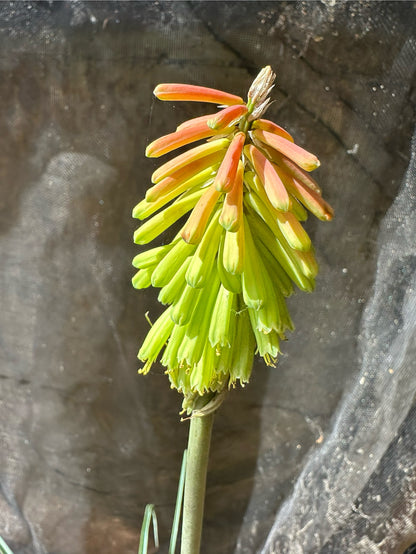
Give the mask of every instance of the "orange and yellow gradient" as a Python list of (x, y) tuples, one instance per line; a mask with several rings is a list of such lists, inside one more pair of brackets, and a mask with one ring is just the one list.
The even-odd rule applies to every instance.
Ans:
[(146, 220), (133, 235), (137, 244), (148, 244), (186, 214), (191, 213), (177, 236), (168, 244), (143, 251), (134, 258), (133, 265), (139, 270), (133, 278), (135, 288), (160, 287), (159, 301), (168, 306), (151, 328), (138, 354), (144, 365), (141, 372), (146, 374), (159, 356), (173, 387), (184, 395), (184, 409), (191, 413), (198, 397), (210, 392), (217, 393), (239, 381), (242, 385), (249, 381), (255, 351), (270, 365), (274, 365), (286, 331), (294, 329), (284, 299), (293, 293), (293, 285), (308, 293), (313, 290), (318, 269), (311, 240), (300, 223), (307, 219), (307, 210), (324, 222), (333, 218), (333, 210), (321, 195), (321, 190), (309, 173), (321, 165), (317, 157), (294, 143), (294, 139), (285, 129), (261, 117), (271, 101), (269, 95), (276, 77), (269, 66), (261, 71), (249, 90), (247, 103), (238, 96), (209, 88), (183, 84), (159, 84), (153, 93), (161, 100), (209, 102), (219, 105), (219, 111), (183, 122), (175, 131), (152, 142), (146, 149), (147, 157), (159, 157), (183, 146), (202, 140), (206, 141), (164, 163), (152, 175), (153, 185), (133, 211), (133, 217)]

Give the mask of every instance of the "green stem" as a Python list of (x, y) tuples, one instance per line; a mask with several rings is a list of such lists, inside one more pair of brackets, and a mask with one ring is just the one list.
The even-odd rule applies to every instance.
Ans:
[(204, 507), (207, 469), (211, 436), (214, 414), (210, 413), (201, 417), (192, 417), (190, 424), (185, 482), (182, 534), (181, 547), (181, 554), (198, 554), (200, 551)]

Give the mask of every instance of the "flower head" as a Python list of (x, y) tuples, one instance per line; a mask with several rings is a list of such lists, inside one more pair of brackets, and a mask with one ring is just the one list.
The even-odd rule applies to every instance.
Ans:
[(135, 288), (160, 287), (159, 301), (168, 307), (152, 326), (138, 354), (144, 365), (140, 372), (146, 373), (158, 358), (165, 367), (172, 386), (184, 394), (184, 410), (192, 411), (199, 397), (207, 393), (218, 393), (238, 382), (243, 384), (249, 381), (255, 352), (262, 356), (267, 364), (274, 365), (287, 330), (294, 329), (284, 299), (293, 292), (294, 285), (305, 291), (312, 291), (318, 269), (310, 239), (301, 224), (307, 217), (307, 209), (321, 220), (330, 220), (333, 215), (331, 207), (322, 198), (320, 189), (309, 173), (319, 166), (319, 160), (312, 154), (295, 144), (293, 138), (285, 129), (261, 117), (268, 106), (275, 75), (269, 66), (260, 72), (250, 88), (246, 104), (239, 96), (212, 89), (192, 85), (160, 84), (153, 93), (161, 100), (198, 101), (220, 104), (218, 111), (184, 122), (173, 132), (152, 142), (146, 149), (146, 156), (157, 157), (194, 142), (206, 140), (160, 166), (152, 175), (153, 185), (133, 211), (133, 216), (147, 221), (140, 226), (133, 237), (137, 244), (147, 244), (181, 218), (189, 214), (180, 232), (167, 244), (143, 251), (134, 258), (133, 265), (139, 270), (133, 278)]

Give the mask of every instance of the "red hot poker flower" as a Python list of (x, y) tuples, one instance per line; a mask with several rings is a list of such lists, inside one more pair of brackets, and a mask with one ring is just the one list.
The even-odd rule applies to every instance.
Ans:
[(275, 76), (270, 67), (265, 67), (250, 87), (246, 104), (239, 96), (217, 90), (193, 85), (161, 84), (156, 87), (155, 94), (161, 100), (205, 101), (219, 105), (218, 112), (194, 118), (179, 125), (175, 131), (152, 142), (147, 149), (147, 156), (157, 157), (195, 141), (207, 140), (162, 165), (152, 175), (153, 185), (133, 212), (134, 217), (147, 220), (135, 233), (135, 243), (147, 244), (184, 216), (188, 218), (181, 230), (170, 242), (137, 255), (134, 262), (138, 271), (132, 281), (136, 289), (153, 285), (161, 288), (159, 299), (168, 308), (154, 324), (138, 354), (145, 364), (142, 372), (147, 373), (159, 356), (172, 385), (184, 394), (183, 408), (191, 412), (199, 396), (208, 392), (217, 393), (239, 381), (243, 384), (249, 380), (255, 351), (259, 353), (269, 365), (273, 365), (280, 350), (279, 342), (293, 326), (284, 299), (292, 293), (294, 284), (304, 291), (312, 291), (318, 269), (310, 239), (301, 223), (307, 219), (306, 208), (320, 219), (331, 220), (333, 210), (322, 198), (320, 189), (308, 172), (320, 166), (317, 157), (295, 144), (292, 135), (281, 127), (262, 117), (270, 102), (269, 96)]

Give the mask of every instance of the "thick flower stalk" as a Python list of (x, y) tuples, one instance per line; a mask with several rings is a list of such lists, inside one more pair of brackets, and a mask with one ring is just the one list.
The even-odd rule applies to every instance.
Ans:
[(148, 220), (135, 231), (134, 240), (138, 245), (148, 244), (183, 217), (187, 218), (178, 234), (166, 244), (143, 251), (134, 258), (133, 265), (139, 270), (133, 278), (135, 288), (160, 287), (159, 301), (167, 307), (151, 328), (138, 354), (144, 365), (140, 372), (147, 373), (158, 358), (166, 370), (172, 386), (184, 395), (184, 409), (191, 413), (200, 395), (219, 392), (238, 383), (249, 382), (255, 351), (270, 365), (274, 365), (287, 330), (294, 329), (284, 299), (292, 294), (294, 285), (307, 293), (313, 290), (318, 269), (311, 241), (301, 224), (307, 217), (307, 210), (323, 221), (332, 219), (332, 209), (322, 197), (320, 189), (309, 173), (320, 165), (317, 157), (295, 144), (291, 135), (278, 125), (262, 117), (270, 101), (269, 95), (275, 76), (269, 66), (261, 71), (249, 90), (247, 103), (239, 96), (208, 88), (183, 84), (159, 84), (153, 93), (161, 100), (209, 102), (219, 105), (219, 111), (183, 122), (175, 131), (152, 142), (146, 149), (147, 157), (158, 157), (198, 141), (205, 141), (161, 165), (152, 175), (152, 184), (144, 199), (133, 209), (133, 217)]

